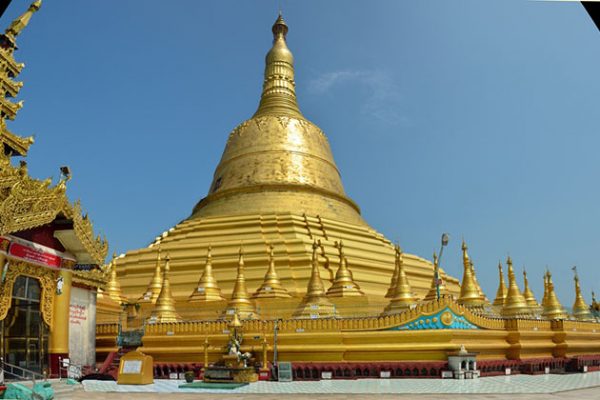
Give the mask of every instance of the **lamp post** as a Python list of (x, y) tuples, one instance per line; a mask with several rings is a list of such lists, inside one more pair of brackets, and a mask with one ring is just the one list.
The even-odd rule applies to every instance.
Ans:
[(439, 268), (440, 266), (444, 248), (448, 245), (449, 240), (449, 236), (447, 233), (443, 233), (441, 237), (441, 246), (438, 259), (437, 265), (434, 266), (435, 277), (436, 287), (436, 294), (438, 302), (440, 298), (440, 288), (439, 290), (440, 282)]

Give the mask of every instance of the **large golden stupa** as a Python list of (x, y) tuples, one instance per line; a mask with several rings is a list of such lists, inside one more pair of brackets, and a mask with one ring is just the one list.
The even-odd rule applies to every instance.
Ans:
[[(212, 246), (212, 271), (225, 297), (229, 297), (236, 279), (239, 247), (243, 247), (245, 266), (245, 281), (250, 294), (261, 286), (269, 261), (269, 246), (273, 246), (274, 261), (281, 284), (293, 298), (289, 310), (305, 295), (311, 272), (312, 243), (316, 240), (320, 241), (319, 256), (322, 266), (321, 276), (327, 287), (333, 283), (339, 264), (339, 252), (335, 242), (342, 242), (349, 270), (365, 295), (363, 299), (354, 299), (358, 306), (383, 302), (394, 267), (394, 246), (388, 239), (368, 225), (361, 216), (359, 207), (346, 194), (326, 136), (318, 126), (306, 119), (299, 109), (295, 93), (294, 58), (286, 43), (287, 26), (281, 15), (273, 26), (274, 44), (267, 54), (263, 88), (258, 110), (253, 116), (236, 127), (230, 134), (207, 196), (198, 202), (189, 217), (157, 238), (149, 247), (131, 251), (116, 260), (119, 281), (124, 295), (131, 300), (141, 297), (155, 272), (158, 250), (169, 253), (171, 266), (170, 281), (173, 294), (182, 307), (197, 288), (197, 282), (204, 269), (208, 246)], [(431, 286), (433, 267), (428, 260), (404, 253), (405, 268), (415, 294), (422, 298)], [(451, 293), (459, 294), (459, 281), (441, 271), (441, 275)]]

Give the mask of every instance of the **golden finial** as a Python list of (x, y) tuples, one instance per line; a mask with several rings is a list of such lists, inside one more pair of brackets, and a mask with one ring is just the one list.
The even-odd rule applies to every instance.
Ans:
[(485, 304), (485, 300), (481, 295), (475, 280), (474, 269), (467, 252), (468, 248), (463, 238), (461, 249), (463, 254), (463, 279), (461, 285), (461, 289), (460, 296), (458, 300), (459, 303), (469, 307), (481, 307)]
[(232, 328), (239, 328), (243, 325), (242, 324), (239, 318), (237, 311), (236, 311), (233, 313), (233, 317), (229, 324), (229, 327)]
[(200, 302), (221, 301), (225, 299), (221, 292), (216, 279), (213, 274), (212, 267), (212, 247), (209, 245), (207, 249), (205, 268), (200, 278), (196, 288), (189, 298), (189, 302)]
[(392, 298), (395, 291), (395, 285), (397, 284), (399, 271), (399, 257), (398, 255), (400, 251), (399, 247), (399, 243), (394, 246), (395, 256), (395, 267), (390, 281), (390, 285), (386, 293), (385, 297), (388, 298)]
[(364, 293), (360, 289), (359, 285), (354, 281), (351, 273), (348, 267), (347, 259), (345, 256), (343, 248), (343, 242), (340, 240), (339, 242), (335, 242), (335, 246), (338, 250), (339, 254), (339, 266), (335, 276), (334, 282), (327, 292), (327, 296), (332, 297), (349, 297), (364, 296)]
[(286, 116), (299, 118), (303, 118), (298, 106), (295, 93), (294, 69), (293, 64), (294, 60), (293, 56), (286, 43), (286, 36), (288, 31), (288, 27), (280, 13), (272, 28), (273, 36), (274, 36), (273, 45), (266, 57), (266, 64), (264, 74), (264, 84), (259, 107), (254, 117), (266, 115)]
[(288, 298), (292, 297), (282, 285), (277, 275), (275, 267), (274, 246), (269, 243), (269, 266), (264, 278), (263, 283), (253, 295), (252, 298)]
[(439, 298), (450, 295), (440, 273), (439, 267), (438, 256), (434, 250), (433, 257), (433, 274), (430, 288), (427, 294), (423, 300), (428, 301), (436, 300), (438, 297), (438, 291), (439, 293)]
[(243, 250), (240, 245), (237, 275), (231, 298), (228, 303), (225, 312), (225, 318), (232, 315), (233, 313), (238, 312), (243, 319), (255, 318), (256, 314), (255, 307), (253, 302), (248, 294), (245, 281), (244, 272), (244, 265)]
[(541, 315), (549, 319), (564, 319), (568, 317), (568, 315), (560, 303), (558, 299), (554, 290), (554, 286), (552, 281), (552, 277), (550, 271), (546, 271), (546, 277), (547, 293), (545, 305), (543, 307), (543, 311)]
[(499, 285), (497, 291), (496, 297), (493, 302), (493, 305), (498, 307), (502, 307), (504, 304), (506, 299), (507, 291), (506, 285), (503, 273), (502, 265), (500, 261), (499, 262), (498, 266), (499, 274)]
[(154, 309), (149, 320), (149, 321), (153, 323), (176, 322), (181, 320), (180, 316), (176, 313), (175, 301), (171, 293), (169, 277), (170, 269), (170, 258), (168, 252), (164, 258), (165, 262), (163, 270), (162, 288), (156, 301)]
[(402, 252), (399, 246), (396, 246), (395, 251), (396, 264), (398, 271), (397, 280), (394, 284), (394, 291), (392, 295), (392, 298), (387, 306), (384, 310), (383, 315), (388, 315), (403, 312), (415, 305), (416, 305), (417, 299), (412, 292), (409, 282), (404, 269), (403, 258)]
[(572, 269), (574, 273), (575, 291), (575, 300), (572, 309), (573, 315), (576, 319), (586, 321), (593, 321), (594, 319), (590, 311), (590, 308), (585, 301), (581, 292), (581, 290), (578, 276), (576, 267), (575, 265)]
[(122, 294), (120, 284), (118, 280), (117, 273), (117, 254), (113, 253), (112, 259), (108, 267), (109, 269), (109, 280), (106, 286), (106, 290), (105, 291), (108, 295), (110, 299), (120, 304), (126, 302), (126, 298)]
[(540, 310), (540, 305), (537, 301), (530, 287), (528, 282), (527, 273), (523, 266), (523, 274), (524, 286), (523, 295), (525, 299), (527, 304), (530, 308), (533, 313), (538, 313)]
[(310, 277), (307, 288), (307, 292), (294, 315), (294, 317), (316, 318), (327, 317), (335, 315), (335, 307), (326, 296), (323, 282), (320, 276), (318, 257), (318, 250), (320, 246), (320, 241), (314, 241), (313, 244), (311, 276)]
[(32, 15), (40, 9), (41, 5), (41, 0), (37, 0), (30, 5), (26, 12), (12, 22), (10, 26), (5, 31), (6, 36), (10, 38), (14, 46), (14, 40), (27, 25), (28, 25)]
[(518, 286), (515, 275), (511, 258), (508, 256), (506, 263), (507, 263), (508, 275), (508, 288), (503, 308), (502, 309), (502, 315), (507, 316), (526, 316), (532, 314), (532, 313), (523, 295)]
[(146, 290), (142, 296), (138, 300), (139, 303), (148, 302), (155, 304), (158, 297), (162, 288), (162, 283), (161, 258), (161, 254), (160, 243), (157, 250), (157, 257), (154, 275), (153, 276)]

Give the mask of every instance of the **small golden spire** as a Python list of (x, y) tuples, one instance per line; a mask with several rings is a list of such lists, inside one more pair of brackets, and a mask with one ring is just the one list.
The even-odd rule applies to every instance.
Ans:
[(478, 281), (475, 270), (474, 265), (472, 260), (470, 260), (470, 267), (473, 277), (474, 282), (476, 286), (478, 293), (481, 299), (483, 299), (484, 304), (490, 305), (488, 304), (490, 304), (489, 300), (483, 291)]
[(499, 285), (497, 291), (496, 297), (493, 302), (493, 306), (503, 307), (506, 299), (507, 291), (506, 284), (504, 278), (502, 266), (501, 262), (499, 261), (498, 267), (499, 273)]
[(387, 306), (384, 310), (383, 315), (389, 315), (403, 312), (417, 304), (417, 299), (412, 292), (408, 279), (404, 270), (403, 254), (398, 244), (395, 248), (396, 267), (398, 271), (396, 282), (393, 283), (394, 291), (392, 294), (392, 298)]
[(286, 43), (286, 37), (288, 28), (280, 13), (272, 28), (273, 36), (274, 36), (273, 45), (266, 57), (266, 64), (264, 74), (264, 84), (259, 107), (254, 116), (255, 117), (266, 115), (285, 116), (303, 118), (298, 106), (295, 92), (294, 69), (293, 65), (294, 61), (293, 56)]
[(523, 274), (524, 284), (523, 297), (525, 298), (526, 302), (530, 309), (534, 313), (538, 313), (540, 309), (540, 305), (537, 301), (534, 294), (529, 286), (528, 281), (527, 274), (525, 268), (523, 268)]
[(542, 308), (545, 308), (548, 302), (548, 276), (549, 270), (548, 272), (548, 268), (546, 265), (546, 270), (543, 276), (544, 291), (543, 296), (541, 303)]
[(117, 276), (117, 256), (115, 252), (111, 261), (108, 267), (109, 269), (109, 280), (106, 286), (105, 291), (108, 295), (110, 299), (120, 304), (126, 302), (126, 298), (122, 294), (121, 288)]
[(294, 315), (294, 317), (317, 318), (333, 316), (335, 315), (335, 307), (326, 296), (323, 282), (320, 276), (317, 250), (320, 246), (320, 242), (314, 241), (313, 244), (311, 277), (310, 277), (307, 288), (307, 292)]
[(146, 290), (142, 296), (137, 301), (142, 303), (149, 302), (155, 304), (158, 297), (162, 288), (162, 282), (161, 259), (161, 255), (160, 244), (157, 251), (157, 258), (155, 270), (154, 274)]
[(530, 315), (531, 311), (523, 295), (518, 286), (514, 272), (511, 258), (510, 255), (507, 259), (508, 275), (508, 290), (502, 311), (502, 315), (507, 316), (523, 316)]
[(547, 291), (546, 302), (543, 308), (542, 316), (543, 316), (549, 319), (564, 319), (568, 317), (568, 315), (560, 303), (555, 293), (551, 275), (550, 271), (546, 272)]
[(458, 300), (459, 304), (471, 307), (482, 307), (485, 303), (485, 299), (481, 296), (480, 291), (475, 281), (474, 270), (467, 251), (468, 248), (463, 238), (462, 244), (463, 262), (463, 280), (462, 280), (460, 296)]
[(430, 288), (427, 294), (423, 300), (428, 301), (437, 300), (439, 291), (439, 297), (441, 298), (449, 295), (449, 293), (442, 278), (439, 268), (438, 256), (435, 251), (433, 254), (433, 263), (434, 269)]
[(244, 267), (243, 250), (240, 246), (239, 253), (239, 257), (237, 275), (232, 294), (232, 296), (227, 305), (225, 312), (225, 318), (237, 312), (242, 319), (250, 319), (255, 318), (256, 312), (254, 304), (247, 291), (244, 274)]
[(197, 286), (193, 293), (190, 296), (188, 301), (193, 302), (201, 302), (220, 301), (225, 300), (218, 285), (217, 281), (212, 272), (212, 249), (210, 245), (208, 245), (205, 268), (200, 278)]
[(275, 270), (275, 265), (274, 248), (272, 244), (269, 244), (269, 266), (266, 274), (265, 274), (263, 283), (253, 295), (252, 298), (288, 298), (292, 297), (282, 285)]
[(392, 298), (394, 294), (396, 288), (395, 285), (397, 284), (399, 271), (399, 263), (398, 252), (399, 246), (397, 243), (394, 247), (395, 253), (395, 267), (390, 281), (390, 285), (386, 293), (385, 298)]
[(573, 315), (576, 319), (584, 321), (595, 321), (591, 313), (590, 308), (585, 301), (581, 292), (579, 280), (577, 272), (575, 265), (572, 269), (573, 269), (574, 273), (575, 291), (575, 300), (572, 309)]
[(40, 9), (41, 5), (41, 0), (37, 0), (30, 5), (26, 12), (12, 22), (10, 26), (5, 31), (6, 36), (12, 40), (14, 45), (14, 40), (27, 25), (28, 25), (32, 15)]
[(339, 242), (335, 242), (335, 246), (338, 250), (339, 254), (339, 266), (335, 276), (334, 282), (327, 292), (327, 296), (332, 297), (349, 297), (364, 296), (364, 294), (357, 283), (353, 279), (351, 272), (348, 267), (348, 263), (343, 250), (343, 242), (340, 240)]
[(169, 275), (170, 271), (170, 259), (168, 253), (167, 253), (163, 270), (162, 288), (156, 302), (154, 309), (150, 318), (150, 322), (162, 323), (169, 322), (177, 322), (181, 320), (180, 316), (176, 313), (175, 301), (173, 298), (170, 287)]

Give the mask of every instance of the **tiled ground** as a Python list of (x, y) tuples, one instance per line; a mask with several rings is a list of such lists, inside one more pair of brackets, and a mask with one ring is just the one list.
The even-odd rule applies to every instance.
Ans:
[[(585, 374), (551, 375), (524, 375), (491, 377), (473, 380), (407, 379), (390, 380), (378, 379), (348, 380), (327, 380), (311, 382), (292, 382), (288, 383), (268, 382), (258, 382), (234, 390), (196, 389), (177, 389), (183, 381), (165, 380), (156, 380), (154, 384), (141, 386), (129, 385), (118, 385), (114, 382), (98, 381), (84, 381), (84, 388), (86, 392), (119, 392), (124, 393), (143, 392), (147, 394), (151, 392), (160, 393), (217, 393), (230, 395), (237, 394), (356, 394), (497, 394), (537, 394), (561, 392), (600, 386), (600, 371)], [(600, 388), (592, 390), (597, 394), (596, 398), (600, 398)]]

